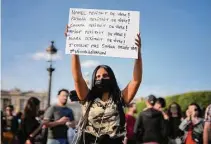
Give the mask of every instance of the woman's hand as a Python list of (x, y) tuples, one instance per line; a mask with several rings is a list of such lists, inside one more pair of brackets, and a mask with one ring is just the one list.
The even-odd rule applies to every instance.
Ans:
[(137, 39), (135, 39), (135, 45), (137, 46), (139, 54), (141, 50), (141, 40), (140, 33), (137, 34)]
[(128, 140), (126, 136), (123, 141), (123, 144), (127, 144), (127, 140)]
[(25, 144), (32, 144), (30, 140), (26, 140)]
[(67, 37), (68, 31), (68, 29), (71, 27), (67, 25), (66, 26), (64, 34), (66, 38)]
[(190, 120), (191, 119), (190, 116), (191, 118), (191, 113), (189, 109), (186, 111), (186, 113), (187, 119)]
[(163, 116), (165, 120), (169, 120), (169, 116), (164, 112), (162, 111)]

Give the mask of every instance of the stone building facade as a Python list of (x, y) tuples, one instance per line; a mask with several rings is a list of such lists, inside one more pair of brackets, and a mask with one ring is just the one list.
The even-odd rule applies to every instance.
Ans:
[(6, 106), (11, 104), (12, 105), (14, 106), (15, 110), (15, 112), (19, 112), (19, 111), (23, 112), (25, 105), (27, 101), (30, 97), (34, 97), (38, 98), (41, 102), (40, 105), (40, 109), (42, 110), (46, 108), (47, 108), (47, 92), (40, 92), (28, 91), (24, 92), (19, 89), (15, 89), (11, 90), (1, 90), (1, 110), (3, 110), (4, 111)]

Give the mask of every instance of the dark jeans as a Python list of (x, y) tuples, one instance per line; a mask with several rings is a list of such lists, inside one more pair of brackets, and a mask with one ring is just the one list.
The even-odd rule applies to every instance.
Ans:
[[(109, 135), (104, 135), (102, 136), (98, 138), (97, 137), (97, 141), (96, 144), (123, 144), (123, 139), (124, 139), (123, 137), (117, 138), (114, 139), (109, 137)], [(81, 142), (84, 144), (95, 144), (96, 137), (88, 133), (85, 133), (85, 143)]]

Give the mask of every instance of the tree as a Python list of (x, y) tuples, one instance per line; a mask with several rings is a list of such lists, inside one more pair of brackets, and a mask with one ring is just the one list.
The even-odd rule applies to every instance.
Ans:
[[(165, 106), (167, 107), (173, 102), (177, 102), (181, 107), (184, 112), (187, 108), (189, 104), (194, 102), (198, 104), (199, 104), (199, 106), (203, 109), (207, 107), (211, 102), (211, 91), (199, 91), (197, 92), (190, 92), (182, 94), (179, 94), (171, 96), (167, 96), (165, 97), (167, 105)], [(138, 112), (142, 111), (146, 106), (144, 102), (140, 102), (136, 104), (138, 105), (137, 106)]]

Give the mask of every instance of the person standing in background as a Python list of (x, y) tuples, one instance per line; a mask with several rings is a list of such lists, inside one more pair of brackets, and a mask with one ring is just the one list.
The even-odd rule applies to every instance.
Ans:
[(126, 117), (126, 130), (127, 132), (124, 143), (127, 144), (135, 144), (136, 142), (134, 138), (134, 133), (133, 131), (136, 119), (134, 115), (135, 113), (136, 115), (137, 111), (136, 104), (134, 103), (130, 103), (128, 106), (128, 111), (125, 117)]
[(186, 116), (187, 116), (181, 123), (179, 127), (181, 130), (185, 132), (184, 139), (184, 143), (187, 144), (202, 144), (203, 142), (203, 126), (204, 122), (202, 118), (202, 116), (201, 109), (199, 105), (195, 103), (191, 103), (188, 107), (188, 110), (186, 112)]
[(17, 140), (17, 139), (16, 135), (18, 130), (18, 122), (17, 118), (13, 115), (14, 109), (13, 105), (8, 105), (6, 108), (6, 113), (5, 117), (2, 118), (5, 120), (5, 125), (3, 126), (4, 131), (3, 135), (4, 139), (4, 144), (6, 144), (15, 143), (13, 142)]
[(166, 102), (164, 98), (160, 97), (158, 98), (157, 99), (155, 103), (154, 108), (162, 113), (163, 117), (162, 124), (164, 128), (162, 132), (161, 130), (162, 134), (163, 138), (162, 136), (162, 142), (160, 143), (164, 144), (168, 144), (168, 140), (169, 128), (169, 117), (166, 110), (165, 112), (164, 109), (166, 106)]
[(5, 128), (4, 127), (6, 124), (6, 122), (4, 118), (3, 111), (1, 111), (1, 142), (4, 143), (4, 137), (3, 133), (5, 132)]
[(23, 119), (21, 123), (21, 129), (23, 136), (22, 134), (22, 139), (20, 139), (21, 144), (23, 143), (26, 144), (43, 144), (44, 134), (43, 136), (42, 129), (40, 129), (34, 136), (33, 132), (41, 126), (39, 125), (43, 125), (35, 118), (39, 115), (38, 114), (40, 106), (40, 100), (35, 97), (32, 97), (28, 99), (26, 106), (25, 106)]
[(179, 126), (182, 120), (182, 113), (180, 105), (175, 102), (174, 102), (170, 104), (168, 109), (169, 123), (169, 144), (180, 144), (182, 143), (178, 141), (181, 141), (181, 137), (183, 136), (183, 130), (182, 132), (179, 128)]
[(147, 108), (139, 114), (134, 127), (134, 132), (136, 140), (137, 143), (152, 144), (150, 143), (156, 144), (160, 144), (163, 140), (163, 139), (166, 135), (165, 136), (166, 129), (166, 125), (164, 125), (164, 121), (163, 114), (158, 110), (153, 107), (154, 103), (155, 105), (156, 100), (155, 96), (151, 95), (150, 95), (146, 101)]
[(205, 117), (204, 122), (205, 122), (204, 127), (203, 140), (203, 144), (211, 144), (211, 103), (206, 109), (205, 113)]
[(68, 144), (68, 137), (67, 139), (68, 133), (68, 128), (71, 127), (75, 127), (75, 124), (74, 117), (72, 109), (71, 109), (66, 106), (69, 94), (69, 91), (65, 89), (61, 89), (58, 93), (58, 101), (56, 105), (53, 105), (48, 108), (44, 115), (44, 124), (47, 128), (48, 126), (48, 137), (47, 144)]

